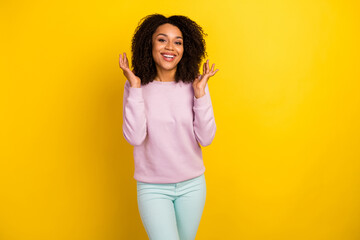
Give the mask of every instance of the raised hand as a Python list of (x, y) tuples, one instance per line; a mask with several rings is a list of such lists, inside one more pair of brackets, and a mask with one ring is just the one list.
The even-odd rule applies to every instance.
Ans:
[(196, 98), (199, 98), (205, 95), (205, 88), (208, 81), (210, 77), (214, 76), (217, 71), (219, 71), (219, 69), (216, 69), (214, 72), (215, 66), (215, 64), (212, 64), (212, 66), (210, 70), (209, 64), (209, 60), (207, 60), (203, 65), (203, 74), (198, 76), (194, 81), (193, 84), (194, 93)]
[(141, 82), (140, 78), (135, 75), (130, 69), (129, 67), (129, 63), (125, 51), (123, 54), (123, 57), (120, 53), (119, 60), (119, 65), (122, 70), (124, 75), (130, 83), (130, 86), (133, 87), (137, 87), (137, 88), (141, 87)]

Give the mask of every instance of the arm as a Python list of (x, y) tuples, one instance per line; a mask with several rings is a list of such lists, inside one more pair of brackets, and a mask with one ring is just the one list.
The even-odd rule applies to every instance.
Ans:
[(130, 144), (135, 146), (141, 144), (144, 140), (147, 134), (146, 129), (146, 125), (145, 108), (144, 101), (142, 93), (141, 82), (140, 78), (135, 75), (129, 68), (129, 63), (125, 52), (122, 57), (120, 53), (119, 60), (119, 65), (122, 70), (124, 75), (127, 79), (125, 83), (124, 89), (123, 102), (123, 133), (125, 138)]
[(216, 126), (214, 116), (209, 90), (207, 83), (210, 77), (214, 76), (218, 69), (214, 70), (215, 64), (212, 65), (210, 70), (209, 63), (208, 59), (203, 66), (203, 75), (198, 76), (193, 82), (194, 96), (194, 104), (193, 108), (194, 114), (194, 130), (195, 136), (198, 142), (203, 146), (209, 145), (212, 141), (215, 135), (216, 130)]
[(206, 85), (205, 90), (205, 95), (199, 98), (194, 97), (194, 104), (193, 108), (194, 114), (194, 130), (195, 136), (197, 140), (202, 146), (206, 146), (210, 145), (214, 138), (216, 130), (216, 126), (214, 116), (213, 109), (209, 92), (208, 85)]
[(124, 89), (123, 108), (123, 134), (125, 138), (130, 144), (134, 146), (142, 144), (145, 139), (147, 134), (146, 125), (145, 107), (142, 92), (142, 88), (131, 87), (128, 81), (126, 81)]

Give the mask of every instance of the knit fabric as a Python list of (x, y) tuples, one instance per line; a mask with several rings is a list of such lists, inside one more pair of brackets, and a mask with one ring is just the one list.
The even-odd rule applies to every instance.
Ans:
[(193, 87), (191, 83), (177, 82), (167, 82), (153, 81), (138, 88), (131, 87), (129, 81), (126, 81), (124, 89), (123, 110), (123, 133), (125, 138), (130, 144), (134, 146), (134, 154), (135, 170), (134, 177), (137, 181), (151, 183), (174, 183), (183, 181), (200, 176), (204, 173), (205, 169), (203, 162), (201, 146), (206, 146), (211, 143), (215, 135), (216, 127), (213, 110), (208, 85), (206, 85), (205, 91), (205, 95), (197, 99), (194, 95)]

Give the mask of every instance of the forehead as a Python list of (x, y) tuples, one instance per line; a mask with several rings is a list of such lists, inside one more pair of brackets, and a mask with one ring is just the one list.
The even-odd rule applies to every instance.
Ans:
[(182, 37), (182, 34), (179, 28), (171, 24), (167, 23), (159, 26), (156, 30), (153, 35), (155, 37), (159, 34), (163, 34), (168, 36), (177, 37)]

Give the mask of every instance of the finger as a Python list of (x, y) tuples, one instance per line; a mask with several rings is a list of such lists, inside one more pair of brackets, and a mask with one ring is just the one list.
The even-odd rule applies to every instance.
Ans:
[(119, 58), (119, 64), (121, 68), (123, 65), (122, 55), (120, 53)]
[(209, 73), (205, 73), (207, 74), (202, 75), (200, 81), (204, 82), (208, 82), (207, 81), (209, 77)]
[(212, 64), (211, 70), (209, 71), (213, 72), (214, 70), (215, 64)]
[(126, 53), (124, 51), (124, 60), (125, 64), (128, 64), (128, 59)]
[(206, 73), (208, 73), (209, 69), (209, 58), (206, 62)]
[(203, 76), (206, 72), (205, 65), (207, 63), (204, 63), (203, 66)]
[(213, 72), (211, 72), (210, 76), (214, 76), (216, 73), (217, 71), (218, 73), (219, 69), (217, 69)]

